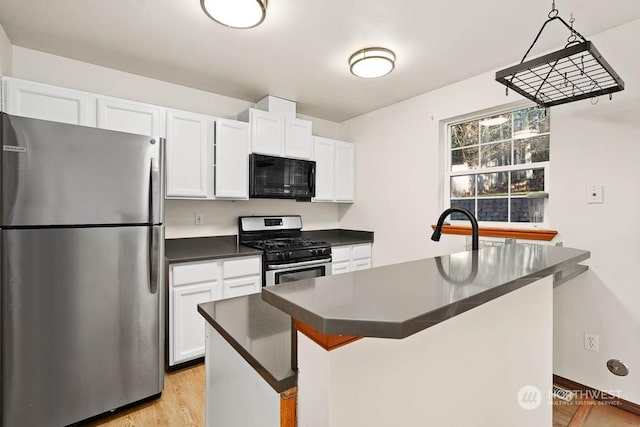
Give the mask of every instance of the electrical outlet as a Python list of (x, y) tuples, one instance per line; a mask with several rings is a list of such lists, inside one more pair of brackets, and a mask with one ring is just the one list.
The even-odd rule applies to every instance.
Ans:
[(599, 350), (599, 337), (600, 336), (592, 334), (586, 333), (584, 335), (584, 346), (585, 350), (593, 351), (594, 352), (598, 352)]
[(204, 214), (202, 213), (196, 213), (195, 216), (195, 225), (203, 225), (204, 221)]

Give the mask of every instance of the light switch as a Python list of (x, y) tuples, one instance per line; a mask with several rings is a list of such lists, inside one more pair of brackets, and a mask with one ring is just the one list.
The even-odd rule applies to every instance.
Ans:
[(603, 186), (599, 185), (589, 185), (586, 189), (586, 202), (589, 204), (599, 204), (603, 203)]

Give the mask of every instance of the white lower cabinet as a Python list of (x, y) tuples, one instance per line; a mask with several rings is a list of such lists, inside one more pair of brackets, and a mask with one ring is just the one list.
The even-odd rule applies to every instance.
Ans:
[(202, 356), (204, 353), (204, 324), (202, 316), (197, 312), (196, 308), (198, 304), (220, 299), (221, 291), (220, 282), (207, 283), (177, 287), (173, 291), (173, 346), (171, 354), (171, 359), (172, 364)]
[(261, 279), (259, 275), (255, 275), (246, 277), (230, 279), (226, 279), (224, 282), (224, 292), (225, 298), (230, 298), (245, 295), (256, 293), (261, 290)]
[(204, 261), (169, 264), (169, 367), (203, 356), (205, 350), (204, 319), (197, 311), (197, 305), (206, 302), (252, 294), (260, 292), (262, 288), (261, 265), (261, 256), (239, 257)]
[(332, 274), (335, 275), (360, 270), (372, 268), (372, 243), (366, 243), (364, 244), (351, 245), (332, 247)]

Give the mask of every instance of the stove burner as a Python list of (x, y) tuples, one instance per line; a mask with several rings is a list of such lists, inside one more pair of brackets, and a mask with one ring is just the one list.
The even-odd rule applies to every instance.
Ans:
[(273, 239), (259, 240), (254, 242), (246, 243), (245, 244), (256, 248), (268, 251), (302, 248), (320, 246), (327, 246), (328, 243), (320, 241), (301, 238), (283, 238), (279, 239)]

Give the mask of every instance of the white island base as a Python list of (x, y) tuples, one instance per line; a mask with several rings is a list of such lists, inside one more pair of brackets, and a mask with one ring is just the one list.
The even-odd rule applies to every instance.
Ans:
[[(552, 406), (549, 398), (552, 386), (553, 277), (549, 276), (403, 339), (364, 338), (328, 351), (298, 331), (298, 427), (396, 427), (451, 426), (498, 427), (502, 426), (537, 427), (552, 425)], [(524, 386), (530, 386), (524, 396), (520, 392)]]

